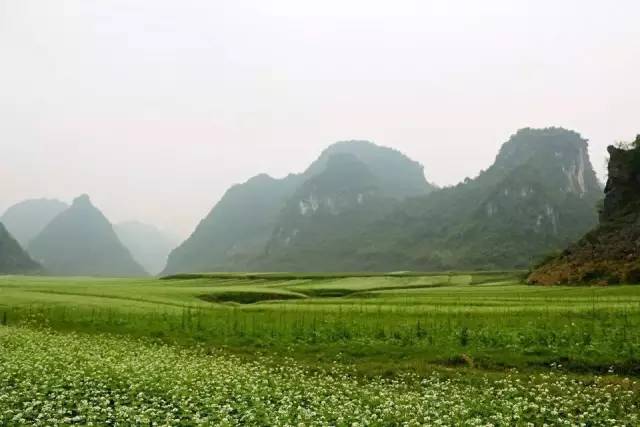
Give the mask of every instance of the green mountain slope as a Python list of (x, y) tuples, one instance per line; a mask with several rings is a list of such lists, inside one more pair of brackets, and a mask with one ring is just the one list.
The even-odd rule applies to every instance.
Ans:
[(129, 251), (120, 241), (114, 231), (112, 226), (102, 213), (92, 205), (88, 196), (84, 195), (75, 199), (71, 207), (60, 214), (51, 221), (39, 235), (34, 238), (29, 246), (29, 251), (45, 268), (49, 273), (57, 275), (118, 276), (139, 276), (146, 275), (145, 271), (134, 261)]
[(0, 220), (20, 244), (23, 247), (27, 247), (31, 240), (41, 232), (48, 223), (60, 213), (68, 208), (67, 204), (58, 200), (50, 199), (33, 199), (23, 201), (12, 206), (4, 213)]
[(384, 189), (384, 180), (376, 176), (367, 165), (352, 154), (341, 153), (332, 155), (326, 163), (323, 171), (305, 181), (288, 201), (284, 209), (280, 214), (275, 228), (264, 255), (257, 260), (254, 269), (286, 271), (306, 270), (311, 271), (331, 270), (337, 265), (341, 265), (346, 270), (352, 257), (350, 251), (359, 236), (371, 224), (387, 215), (399, 200), (389, 196), (389, 192)]
[(586, 141), (575, 132), (559, 128), (533, 129), (521, 129), (503, 145), (493, 165), (476, 177), (454, 187), (437, 190), (425, 180), (422, 167), (399, 152), (362, 141), (342, 142), (329, 147), (303, 174), (277, 180), (262, 176), (232, 189), (185, 243), (171, 255), (166, 273), (202, 271), (372, 271), (524, 268), (548, 252), (565, 246), (594, 225), (597, 220), (596, 206), (601, 190), (589, 160)]
[(19, 244), (6, 229), (4, 225), (0, 222), (0, 274), (35, 274), (41, 272), (41, 266), (37, 263), (23, 250)]
[(259, 175), (242, 184), (232, 187), (199, 225), (191, 236), (170, 255), (164, 274), (215, 270), (246, 271), (258, 268), (262, 265), (271, 268), (276, 267), (266, 262), (265, 254), (268, 246), (275, 250), (274, 233), (291, 207), (290, 199), (314, 177), (323, 173), (334, 156), (342, 154), (350, 155), (367, 168), (372, 179), (376, 180), (377, 192), (382, 196), (399, 199), (409, 195), (423, 195), (434, 189), (425, 179), (422, 166), (397, 151), (365, 141), (344, 141), (330, 146), (321, 155), (304, 173), (280, 179), (274, 179), (266, 175)]
[(377, 178), (379, 190), (382, 194), (398, 199), (428, 194), (436, 188), (425, 179), (423, 166), (395, 149), (377, 145), (369, 141), (354, 140), (337, 142), (325, 149), (317, 160), (311, 164), (305, 173), (306, 178), (322, 173), (326, 168), (328, 163), (333, 156), (341, 154), (350, 154), (366, 165), (372, 175)]
[(292, 194), (300, 180), (299, 176), (294, 175), (278, 180), (265, 175), (259, 175), (243, 184), (232, 186), (204, 220), (202, 220), (190, 237), (171, 253), (163, 274), (204, 271), (225, 270), (247, 270), (249, 261), (262, 252), (272, 233), (275, 226), (278, 214), (285, 204), (287, 198)]
[(577, 133), (559, 128), (542, 129), (521, 129), (503, 145), (493, 165), (474, 179), (404, 203), (391, 215), (378, 223), (370, 231), (369, 235), (379, 237), (359, 249), (367, 261), (376, 260), (380, 269), (395, 268), (427, 270), (437, 269), (502, 268), (526, 268), (531, 262), (552, 250), (560, 248), (573, 241), (597, 222), (596, 204), (600, 197), (600, 187), (588, 157), (586, 142)]

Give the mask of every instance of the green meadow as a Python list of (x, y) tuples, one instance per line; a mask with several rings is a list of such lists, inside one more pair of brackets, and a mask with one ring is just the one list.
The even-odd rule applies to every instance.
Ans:
[(160, 279), (116, 279), (1, 276), (0, 281), (0, 426), (25, 425), (299, 425), (356, 426), (483, 425), (637, 425), (640, 419), (640, 287), (536, 287), (524, 285), (518, 272), (461, 273), (428, 274), (396, 273), (381, 275), (213, 274), (183, 275)]
[(321, 364), (338, 360), (353, 364), (364, 373), (390, 375), (401, 372), (425, 372), (437, 367), (466, 367), (480, 369), (543, 369), (556, 364), (571, 372), (586, 373), (615, 371), (626, 375), (640, 375), (640, 286), (594, 287), (536, 287), (522, 284), (519, 273), (482, 273), (355, 275), (236, 274), (184, 275), (161, 279), (116, 279), (25, 277), (0, 277), (0, 324), (45, 326), (54, 330), (88, 333), (106, 333), (148, 338), (179, 345), (201, 344), (225, 348), (229, 351), (249, 357), (257, 352), (288, 355), (306, 363)]

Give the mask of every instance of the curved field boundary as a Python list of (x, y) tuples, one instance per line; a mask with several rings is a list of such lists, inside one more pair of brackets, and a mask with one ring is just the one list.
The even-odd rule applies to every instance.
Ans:
[(284, 272), (268, 272), (246, 273), (219, 272), (203, 273), (182, 273), (161, 277), (160, 280), (181, 280), (204, 279), (252, 279), (275, 280), (294, 280), (299, 279), (328, 280), (348, 278), (399, 277), (421, 277), (444, 276), (456, 276), (467, 275), (479, 277), (488, 276), (494, 276), (505, 277), (505, 275), (516, 277), (522, 276), (525, 272), (520, 270), (504, 271), (497, 271), (442, 271), (420, 272), (416, 271), (388, 272), (338, 272), (328, 273), (316, 272), (306, 273)]
[(292, 293), (260, 292), (254, 291), (228, 291), (224, 292), (199, 295), (196, 297), (204, 301), (216, 303), (228, 303), (251, 304), (266, 301), (277, 301), (301, 299), (307, 298), (307, 296), (302, 294)]

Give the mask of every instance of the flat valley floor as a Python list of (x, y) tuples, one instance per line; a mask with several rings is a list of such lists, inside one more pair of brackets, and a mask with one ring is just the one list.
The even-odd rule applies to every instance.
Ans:
[(163, 279), (115, 279), (0, 276), (0, 425), (387, 425), (640, 425), (640, 286), (627, 285), (606, 287), (538, 287), (523, 285), (520, 272), (400, 273), (381, 275), (333, 274), (215, 274), (181, 275)]

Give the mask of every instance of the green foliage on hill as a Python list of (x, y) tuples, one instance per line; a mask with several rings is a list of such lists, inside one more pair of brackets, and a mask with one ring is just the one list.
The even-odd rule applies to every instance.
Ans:
[(385, 195), (396, 198), (402, 198), (427, 194), (436, 188), (425, 180), (423, 166), (395, 149), (376, 145), (368, 141), (353, 140), (337, 142), (325, 149), (317, 160), (311, 164), (304, 175), (313, 176), (322, 173), (326, 168), (332, 157), (342, 154), (351, 154), (367, 166), (372, 175), (377, 178), (379, 190)]
[(289, 200), (281, 213), (264, 255), (256, 260), (254, 268), (265, 270), (288, 271), (295, 271), (303, 269), (307, 271), (335, 271), (335, 266), (340, 266), (347, 270), (357, 269), (357, 265), (349, 265), (349, 260), (353, 259), (350, 250), (360, 234), (366, 231), (368, 226), (387, 215), (398, 200), (391, 197), (382, 189), (381, 182), (364, 163), (351, 154), (334, 154), (329, 158), (323, 171), (306, 181)]
[[(298, 196), (315, 185), (321, 185), (325, 195), (332, 191), (340, 192), (344, 183), (354, 188), (360, 186), (363, 193), (363, 198), (369, 198), (364, 192), (375, 189), (376, 198), (383, 197), (399, 199), (409, 195), (421, 195), (433, 190), (433, 186), (426, 182), (420, 165), (397, 151), (364, 141), (347, 141), (337, 143), (328, 148), (304, 173), (280, 179), (274, 179), (266, 175), (259, 175), (242, 184), (232, 187), (199, 225), (191, 236), (170, 255), (165, 273), (223, 270), (237, 271), (254, 270), (263, 265), (271, 269), (277, 267), (267, 256), (267, 247), (276, 247), (274, 236), (299, 203)], [(366, 221), (352, 220), (340, 215), (346, 229), (347, 224), (365, 224), (378, 215), (370, 216), (362, 209), (359, 216)], [(342, 171), (338, 173), (340, 157), (344, 159)], [(330, 164), (334, 173), (328, 174), (324, 173)], [(339, 230), (328, 231), (336, 237), (340, 234)], [(313, 233), (318, 232), (323, 226), (318, 224)], [(357, 194), (353, 193), (353, 201), (357, 203)], [(359, 183), (350, 181), (357, 178)], [(351, 166), (358, 168), (350, 171)]]
[(41, 272), (41, 266), (33, 260), (21, 247), (19, 243), (15, 240), (2, 223), (0, 223), (0, 274), (32, 274)]
[(454, 187), (437, 190), (426, 181), (421, 166), (396, 151), (360, 141), (338, 143), (328, 148), (304, 174), (291, 176), (283, 180), (259, 179), (270, 186), (257, 186), (254, 180), (231, 190), (200, 225), (188, 241), (172, 254), (166, 273), (205, 271), (372, 271), (525, 268), (544, 254), (563, 247), (597, 223), (596, 205), (601, 191), (588, 156), (586, 141), (575, 132), (559, 128), (533, 129), (521, 129), (503, 145), (493, 165), (476, 177)]
[(130, 253), (120, 241), (116, 235), (112, 226), (102, 213), (92, 205), (87, 195), (76, 198), (71, 207), (54, 218), (36, 238), (29, 244), (29, 251), (45, 268), (49, 273), (57, 275), (118, 276), (139, 276), (146, 275), (145, 271), (134, 261)]
[(557, 128), (520, 130), (504, 144), (493, 165), (474, 179), (403, 204), (390, 216), (374, 226), (380, 231), (373, 243), (362, 248), (370, 257), (385, 260), (385, 254), (395, 254), (394, 263), (384, 265), (421, 270), (431, 269), (506, 268), (525, 268), (543, 254), (562, 247), (577, 238), (597, 222), (596, 204), (601, 195), (599, 185), (588, 158), (586, 142), (577, 133)]
[(279, 213), (302, 178), (294, 175), (278, 180), (265, 175), (259, 175), (240, 185), (236, 185), (229, 189), (220, 201), (200, 223), (190, 237), (170, 254), (164, 274), (227, 269), (240, 271), (249, 269), (247, 262), (263, 251), (273, 231)]

